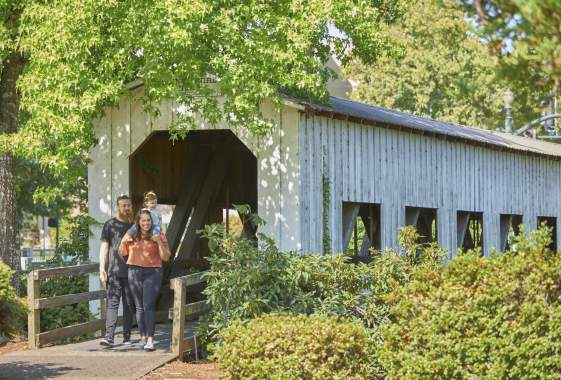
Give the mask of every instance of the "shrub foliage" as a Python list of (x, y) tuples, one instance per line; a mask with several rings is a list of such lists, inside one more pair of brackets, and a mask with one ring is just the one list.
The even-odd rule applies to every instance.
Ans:
[[(219, 332), (233, 321), (246, 322), (267, 313), (290, 313), (295, 314), (333, 316), (352, 321), (367, 328), (370, 345), (375, 346), (382, 345), (382, 338), (378, 328), (389, 321), (389, 308), (383, 298), (394, 289), (407, 281), (415, 266), (440, 267), (445, 253), (435, 245), (421, 245), (416, 243), (420, 235), (410, 228), (405, 228), (401, 234), (402, 249), (398, 252), (390, 251), (375, 255), (370, 263), (351, 264), (348, 256), (339, 254), (322, 256), (313, 254), (308, 255), (280, 252), (272, 240), (265, 236), (259, 236), (260, 244), (225, 233), (221, 225), (205, 226), (204, 234), (213, 253), (210, 258), (211, 268), (207, 276), (208, 284), (205, 293), (212, 306), (211, 311), (206, 317), (206, 324), (201, 332), (211, 343)], [(377, 355), (370, 355), (368, 359), (378, 376), (383, 373), (377, 361)]]
[(448, 265), (437, 270), (430, 268), (419, 268), (408, 283), (394, 291), (388, 299), (393, 317), (393, 323), (384, 325), (385, 344), (379, 353), (379, 358), (390, 378), (441, 379), (483, 378), (504, 379), (534, 379), (557, 378), (561, 372), (561, 356), (558, 351), (561, 338), (561, 279), (558, 257), (546, 248), (549, 243), (549, 231), (543, 229), (534, 232), (528, 237), (521, 235), (513, 245), (517, 248), (514, 252), (483, 258), (473, 254), (461, 255), (450, 261)]
[[(474, 378), (524, 378), (530, 379), (557, 378), (561, 368), (558, 344), (561, 339), (561, 270), (557, 254), (548, 250), (551, 230), (542, 228), (527, 236), (524, 231), (512, 239), (510, 252), (483, 258), (478, 251), (461, 252), (444, 266), (445, 252), (435, 244), (418, 244), (419, 236), (411, 227), (403, 228), (399, 235), (400, 250), (375, 254), (371, 263), (354, 265), (343, 255), (306, 255), (279, 252), (274, 243), (265, 236), (260, 236), (260, 244), (226, 235), (221, 226), (207, 226), (204, 233), (213, 251), (206, 293), (213, 309), (207, 317), (207, 337), (216, 343), (219, 356), (233, 372), (232, 378), (251, 373), (264, 373), (277, 365), (267, 361), (271, 356), (264, 346), (284, 339), (264, 330), (255, 351), (246, 354), (243, 344), (234, 341), (231, 324), (253, 336), (248, 329), (255, 317), (260, 322), (264, 313), (280, 313), (315, 317), (336, 318), (364, 329), (368, 343), (369, 378), (453, 379)], [(255, 363), (235, 365), (234, 354), (243, 360), (255, 359)], [(270, 320), (271, 328), (276, 329), (277, 320)], [(292, 378), (289, 372), (276, 378)], [(305, 339), (301, 345), (305, 350), (308, 344)], [(285, 351), (288, 358), (293, 351)]]
[(17, 297), (15, 290), (12, 286), (12, 277), (15, 273), (6, 265), (0, 262), (0, 334), (10, 338), (20, 333), (27, 320), (27, 308), (24, 302)]
[(245, 324), (239, 322), (233, 323), (219, 334), (225, 343), (216, 351), (216, 359), (225, 372), (225, 379), (311, 379), (348, 380), (369, 378), (371, 374), (369, 363), (369, 348), (367, 335), (364, 327), (355, 323), (340, 322), (335, 318), (316, 316), (266, 315), (252, 320)]

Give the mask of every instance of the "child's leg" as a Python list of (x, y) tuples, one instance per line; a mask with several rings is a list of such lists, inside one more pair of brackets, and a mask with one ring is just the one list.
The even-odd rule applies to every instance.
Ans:
[(159, 235), (161, 231), (161, 229), (160, 225), (153, 225), (152, 228), (152, 234), (157, 235)]
[(137, 232), (136, 224), (133, 224), (129, 229), (125, 235), (124, 238), (128, 235), (128, 236), (132, 238), (132, 237), (136, 236)]

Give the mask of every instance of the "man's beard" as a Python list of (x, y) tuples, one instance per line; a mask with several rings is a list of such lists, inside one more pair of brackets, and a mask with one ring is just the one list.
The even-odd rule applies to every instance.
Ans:
[(124, 221), (125, 221), (130, 224), (133, 222), (133, 216), (131, 212), (125, 213), (118, 212), (118, 218)]

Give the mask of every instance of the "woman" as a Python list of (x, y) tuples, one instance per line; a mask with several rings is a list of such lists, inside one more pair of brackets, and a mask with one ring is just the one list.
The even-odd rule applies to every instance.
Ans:
[(163, 234), (153, 234), (151, 213), (149, 209), (144, 208), (135, 217), (136, 234), (132, 239), (121, 246), (121, 254), (128, 257), (128, 276), (129, 284), (136, 307), (136, 317), (140, 332), (143, 348), (147, 351), (154, 351), (153, 339), (155, 327), (155, 306), (163, 277), (162, 261), (166, 261), (171, 257), (166, 238)]

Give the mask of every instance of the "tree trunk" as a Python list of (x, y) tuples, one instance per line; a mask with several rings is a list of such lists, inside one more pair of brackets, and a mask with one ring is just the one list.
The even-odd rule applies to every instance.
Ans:
[[(19, 283), (20, 263), (18, 253), (17, 237), (16, 196), (15, 186), (14, 159), (11, 153), (0, 154), (0, 260), (16, 271), (13, 281), (15, 287), (19, 294)], [(19, 108), (19, 102), (20, 98), (16, 88), (16, 83), (24, 68), (25, 60), (18, 52), (13, 52), (2, 62), (0, 80), (0, 133), (9, 134), (17, 132)]]

